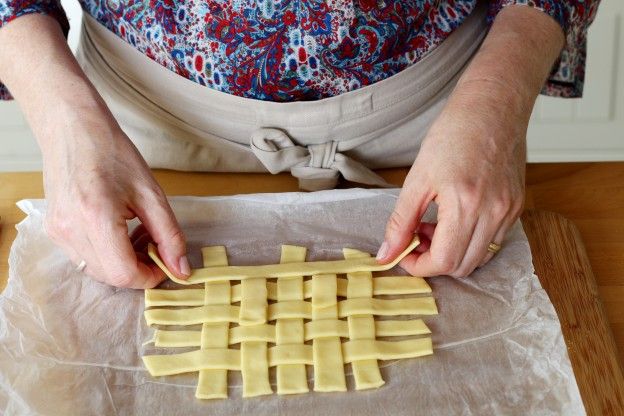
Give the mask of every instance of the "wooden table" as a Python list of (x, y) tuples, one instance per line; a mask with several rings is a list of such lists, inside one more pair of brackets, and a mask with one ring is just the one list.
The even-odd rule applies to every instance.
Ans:
[[(576, 377), (588, 414), (593, 415), (624, 415), (624, 379), (616, 345), (601, 303), (593, 273), (584, 247), (577, 229), (571, 222), (557, 214), (536, 210), (528, 210), (523, 217), (523, 223), (531, 245), (536, 271), (558, 314)], [(257, 192), (284, 192), (297, 190), (297, 181), (288, 174), (272, 176), (258, 174), (209, 174), (156, 171), (155, 176), (168, 195), (226, 195)], [(42, 198), (41, 173), (0, 173), (0, 288), (4, 288), (8, 274), (7, 258), (10, 246), (16, 235), (15, 226), (24, 216), (14, 205), (17, 200), (24, 198)], [(381, 173), (390, 183), (401, 184), (407, 172), (402, 169), (385, 171)]]

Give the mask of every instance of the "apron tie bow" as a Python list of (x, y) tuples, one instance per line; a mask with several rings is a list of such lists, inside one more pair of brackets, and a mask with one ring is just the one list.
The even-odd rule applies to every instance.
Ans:
[(299, 179), (299, 187), (304, 190), (313, 191), (333, 188), (337, 185), (340, 174), (347, 180), (368, 185), (391, 187), (385, 180), (363, 165), (337, 151), (338, 142), (333, 141), (305, 146), (296, 145), (286, 133), (280, 130), (271, 128), (262, 128), (252, 132), (250, 145), (253, 153), (272, 174), (287, 171)]

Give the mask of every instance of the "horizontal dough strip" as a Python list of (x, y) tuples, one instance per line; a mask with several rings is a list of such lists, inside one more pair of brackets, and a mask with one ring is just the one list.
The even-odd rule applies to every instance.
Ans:
[[(413, 320), (388, 320), (375, 322), (375, 335), (384, 337), (399, 336), (427, 335), (431, 333), (429, 329), (421, 319)], [(177, 330), (155, 330), (154, 345), (158, 347), (197, 347), (201, 345), (201, 331)], [(304, 337), (306, 341), (321, 337), (338, 336), (344, 338), (349, 338), (348, 322), (341, 320), (320, 320), (307, 322), (304, 326)], [(272, 343), (276, 343), (276, 334), (274, 325), (265, 324), (256, 326), (240, 327), (232, 327), (229, 333), (229, 344), (237, 344), (243, 341), (262, 341)]]
[(201, 307), (178, 309), (151, 309), (144, 312), (145, 319), (148, 326), (155, 324), (168, 325), (191, 325), (205, 323), (210, 323), (229, 322), (238, 323), (240, 310), (240, 306), (230, 305), (206, 305)]
[(298, 262), (251, 266), (219, 266), (193, 269), (189, 278), (185, 280), (175, 277), (168, 269), (158, 255), (156, 247), (151, 243), (148, 247), (148, 254), (152, 259), (166, 274), (172, 280), (180, 284), (187, 285), (216, 281), (241, 280), (252, 278), (271, 278), (305, 276), (325, 274), (343, 274), (361, 271), (367, 271), (372, 272), (389, 270), (395, 266), (418, 246), (419, 241), (416, 236), (411, 244), (395, 259), (387, 264), (379, 264), (374, 257), (353, 258), (342, 260), (306, 262)]
[(367, 360), (374, 359), (381, 360), (404, 359), (433, 354), (432, 341), (430, 337), (399, 341), (363, 340), (354, 340), (342, 343), (343, 358), (345, 363), (350, 363), (354, 361)]
[(389, 299), (365, 298), (360, 298), (346, 299), (338, 302), (338, 315), (342, 318), (354, 315), (372, 315), (385, 316), (408, 315), (434, 315), (438, 313), (434, 298), (430, 297), (419, 297), (415, 298)]
[[(168, 306), (199, 306), (204, 304), (205, 289), (182, 289), (178, 290), (162, 289), (145, 289), (145, 307)], [(404, 276), (385, 276), (373, 278), (373, 295), (396, 295), (419, 294), (431, 293), (431, 288), (424, 279), (420, 277)], [(347, 279), (343, 278), (337, 278), (337, 295), (341, 297), (347, 297)], [(241, 284), (231, 285), (231, 303), (240, 302), (241, 298)], [(274, 282), (267, 282), (267, 298), (270, 300), (277, 300), (277, 284)], [(312, 279), (304, 281), (304, 298), (311, 298), (312, 294)]]
[[(417, 297), (415, 298), (389, 299), (361, 298), (346, 299), (338, 302), (338, 316), (342, 318), (354, 315), (372, 315), (385, 316), (408, 315), (434, 315), (438, 313), (435, 301), (432, 297)], [(150, 309), (143, 312), (148, 327), (154, 324), (169, 325), (190, 325), (211, 322), (238, 322), (239, 318), (240, 307), (232, 305), (208, 305), (198, 307), (179, 309)], [(299, 300), (270, 303), (267, 309), (267, 320), (286, 319), (293, 318), (312, 319), (312, 306), (310, 302)]]
[[(240, 350), (228, 349), (202, 349), (179, 354), (157, 355), (142, 356), (146, 368), (152, 376), (161, 376), (200, 371), (206, 369), (223, 369), (240, 371), (241, 354)], [(375, 359), (380, 360), (389, 360), (418, 357), (433, 354), (431, 337), (392, 342), (376, 340), (362, 340), (348, 341), (341, 344), (344, 363), (349, 363), (355, 361)], [(300, 345), (291, 345), (275, 346), (268, 349), (268, 358), (269, 366), (292, 364), (298, 364), (313, 365), (313, 346), (302, 344)]]

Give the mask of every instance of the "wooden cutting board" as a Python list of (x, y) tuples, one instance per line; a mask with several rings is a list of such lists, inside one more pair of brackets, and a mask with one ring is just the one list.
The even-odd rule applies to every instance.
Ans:
[(624, 415), (624, 377), (615, 342), (606, 317), (602, 303), (599, 298), (596, 282), (583, 244), (578, 231), (572, 222), (556, 213), (530, 210), (524, 213), (522, 220), (531, 248), (535, 270), (558, 314), (570, 358), (585, 407), (588, 415)]

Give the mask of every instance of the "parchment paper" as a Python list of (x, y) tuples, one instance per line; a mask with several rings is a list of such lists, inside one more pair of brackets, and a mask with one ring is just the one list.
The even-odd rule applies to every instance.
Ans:
[[(486, 415), (491, 414), (572, 415), (585, 414), (554, 309), (533, 272), (530, 250), (520, 224), (515, 225), (504, 243), (503, 249), (491, 262), (468, 279), (441, 277), (429, 279), (441, 315), (424, 319), (433, 332), (434, 356), (381, 363), (385, 385), (377, 390), (354, 392), (350, 376), (348, 393), (313, 393), (286, 397), (275, 395), (242, 400), (240, 378), (232, 375), (229, 400), (199, 401), (193, 397), (198, 374), (154, 379), (143, 369), (140, 354), (155, 351), (154, 346), (142, 346), (153, 334), (143, 321), (143, 292), (111, 288), (84, 277), (46, 237), (42, 224), (46, 204), (40, 200), (24, 200), (18, 204), (29, 216), (18, 225), (19, 232), (10, 254), (10, 275), (7, 288), (0, 298), (0, 408), (8, 415), (46, 414), (55, 415), (222, 415), (232, 414), (373, 415)], [(187, 236), (193, 268), (200, 266), (199, 247), (220, 244), (227, 246), (231, 265), (278, 262), (282, 242), (307, 246), (313, 259), (338, 259), (344, 246), (375, 252), (380, 244), (386, 220), (396, 201), (396, 190), (343, 190), (314, 193), (270, 194), (215, 198), (175, 198), (170, 201)]]

